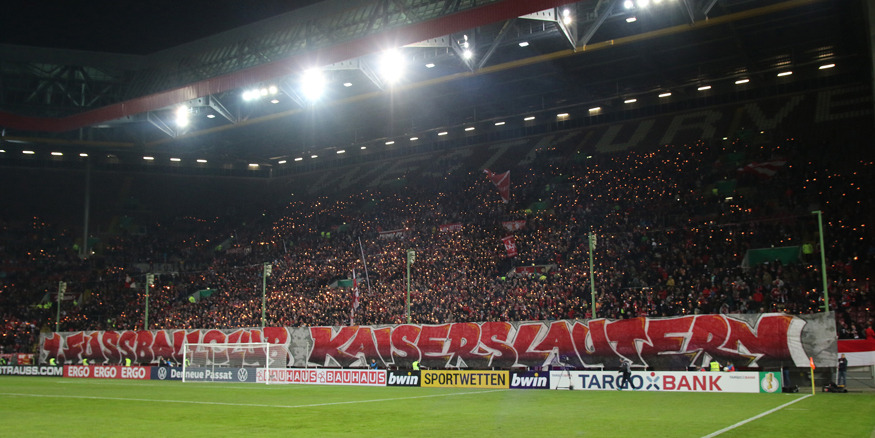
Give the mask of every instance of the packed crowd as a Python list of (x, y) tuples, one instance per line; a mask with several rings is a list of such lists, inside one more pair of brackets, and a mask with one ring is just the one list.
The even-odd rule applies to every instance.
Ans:
[[(170, 218), (137, 234), (121, 232), (103, 238), (94, 255), (83, 260), (75, 256), (72, 233), (34, 219), (2, 222), (0, 254), (0, 306), (4, 322), (0, 344), (5, 352), (31, 350), (41, 330), (61, 330), (144, 329), (145, 275), (159, 261), (163, 267), (150, 291), (148, 329), (257, 327), (262, 324), (262, 293), (266, 296), (266, 325), (291, 326), (404, 323), (407, 319), (407, 250), (417, 252), (410, 269), (410, 321), (417, 323), (477, 321), (612, 318), (718, 313), (815, 313), (824, 309), (817, 216), (811, 211), (823, 209), (830, 310), (837, 312), (837, 333), (846, 338), (860, 337), (872, 317), (870, 279), (873, 272), (872, 207), (867, 190), (873, 184), (872, 162), (839, 153), (842, 146), (811, 148), (790, 140), (778, 145), (746, 145), (724, 142), (659, 147), (591, 158), (563, 147), (544, 148), (528, 169), (511, 169), (512, 201), (504, 204), (481, 170), (464, 168), (439, 177), (407, 174), (402, 185), (288, 201), (279, 206), (266, 202), (264, 211), (211, 218)], [(745, 264), (748, 249), (798, 246), (798, 257)], [(738, 170), (746, 164), (779, 161), (772, 176)], [(337, 283), (350, 277), (355, 269), (360, 296), (356, 307), (353, 288)], [(501, 238), (513, 235), (518, 254), (509, 257)], [(68, 284), (60, 310), (55, 294), (60, 280)], [(590, 280), (590, 232), (596, 237), (593, 248), (594, 292)], [(505, 221), (523, 221), (519, 230), (506, 229)], [(271, 276), (263, 280), (264, 263), (271, 265)], [(446, 224), (459, 224), (458, 230), (443, 230)], [(519, 267), (535, 267), (524, 273), (515, 272)]]

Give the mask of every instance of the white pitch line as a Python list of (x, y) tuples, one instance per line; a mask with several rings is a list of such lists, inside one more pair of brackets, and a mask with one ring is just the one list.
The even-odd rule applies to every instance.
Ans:
[(711, 438), (739, 427), (745, 424), (753, 421), (763, 417), (793, 404), (803, 400), (813, 395), (809, 394), (782, 405), (765, 412), (759, 414), (722, 429), (701, 438)]
[(129, 401), (167, 403), (197, 404), (208, 405), (217, 405), (251, 407), (263, 407), (286, 408), (290, 409), (327, 406), (392, 401), (440, 397), (445, 397), (461, 395), (479, 394), (495, 392), (506, 391), (505, 389), (457, 393), (416, 396), (392, 398), (348, 401), (320, 403), (300, 405), (282, 405), (260, 404), (236, 403), (197, 401), (175, 400), (146, 399), (114, 397), (85, 396), (46, 394), (4, 393), (0, 393), (0, 396), (9, 396), (53, 398), (64, 398), (98, 400)]

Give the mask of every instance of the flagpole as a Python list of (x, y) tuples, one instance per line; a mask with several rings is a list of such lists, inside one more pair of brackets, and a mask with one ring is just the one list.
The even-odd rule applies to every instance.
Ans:
[(594, 236), (592, 232), (590, 232), (588, 245), (589, 251), (589, 267), (590, 275), (591, 297), (591, 301), (592, 319), (596, 318), (596, 295), (594, 283), (593, 251), (595, 246)]
[(411, 249), (407, 251), (407, 292), (406, 305), (407, 323), (409, 324), (411, 323), (410, 304), (410, 267), (412, 263), (415, 256), (415, 251)]
[(371, 292), (371, 289), (369, 281), (369, 277), (367, 265), (363, 248), (361, 241), (361, 239), (359, 236), (358, 240), (360, 248), (363, 263), (366, 276), (366, 281), (368, 288), (368, 293), (370, 296)]
[(812, 212), (812, 214), (816, 214), (818, 218), (819, 241), (820, 245), (822, 280), (824, 303), (823, 308), (825, 312), (829, 312), (829, 307), (828, 288), (826, 268), (825, 255), (824, 239), (822, 221), (822, 210), (817, 210)]

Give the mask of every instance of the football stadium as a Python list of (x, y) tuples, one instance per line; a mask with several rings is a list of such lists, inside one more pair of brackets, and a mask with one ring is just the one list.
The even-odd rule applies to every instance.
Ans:
[(9, 436), (390, 436), (595, 436), (724, 437), (875, 436), (875, 340), (872, 277), (875, 272), (875, 143), (875, 6), (864, 0), (368, 0), (125, 3), (98, 1), (9, 5), (0, 22), (0, 392), (2, 431)]

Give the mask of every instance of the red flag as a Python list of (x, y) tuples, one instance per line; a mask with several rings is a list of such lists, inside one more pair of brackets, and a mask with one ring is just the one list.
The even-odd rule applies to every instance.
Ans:
[(510, 192), (509, 194), (510, 187), (509, 170), (501, 174), (497, 174), (487, 169), (484, 169), (484, 173), (486, 173), (489, 180), (495, 185), (498, 190), (501, 197), (504, 203), (508, 203), (510, 198)]
[(508, 257), (514, 257), (518, 255), (517, 249), (515, 243), (515, 239), (513, 235), (502, 238), (503, 243), (505, 247)]
[(357, 279), (355, 274), (355, 270), (353, 270), (353, 292), (354, 294), (350, 314), (350, 325), (355, 325), (355, 312), (359, 306), (359, 300), (360, 294), (359, 289), (357, 283)]

